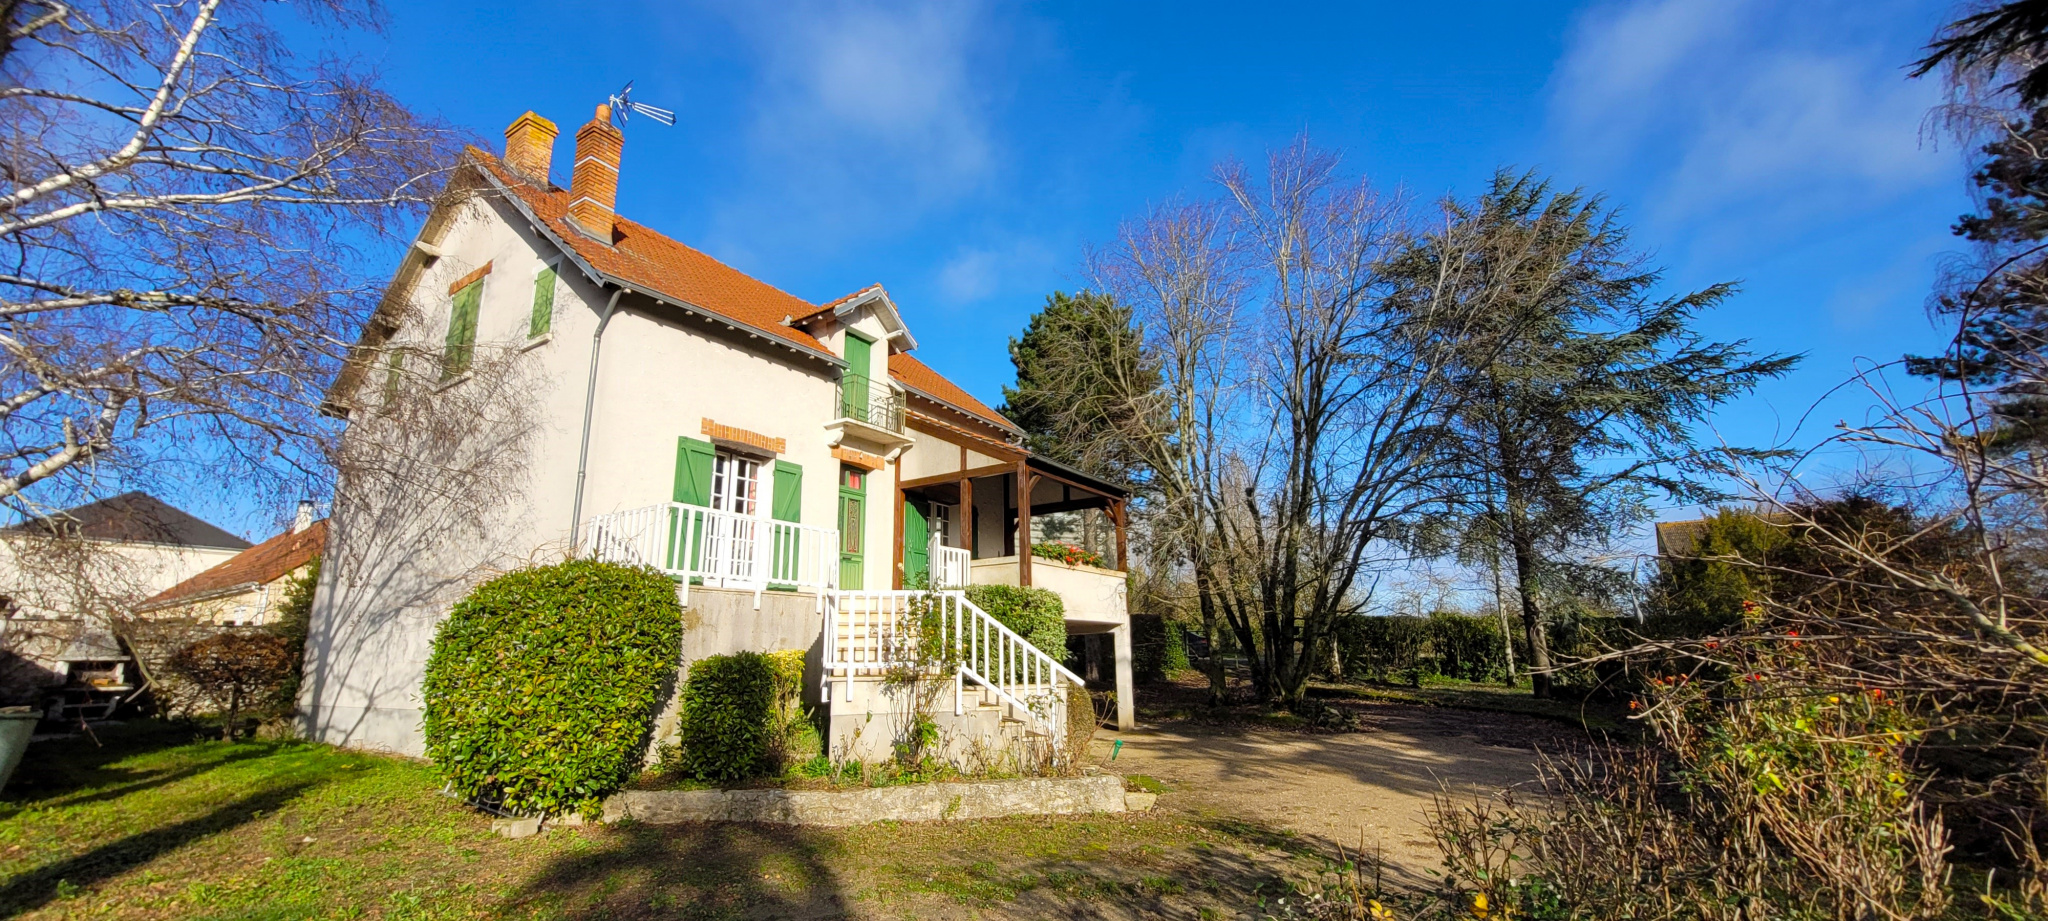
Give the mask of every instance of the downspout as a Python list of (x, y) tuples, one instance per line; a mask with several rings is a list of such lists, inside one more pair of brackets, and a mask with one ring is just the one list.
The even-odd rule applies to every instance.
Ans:
[(628, 290), (622, 286), (615, 289), (602, 312), (598, 326), (593, 336), (585, 406), (583, 412), (578, 467), (572, 508), (571, 547), (572, 551), (580, 544), (580, 526), (596, 387), (602, 338), (620, 297)]

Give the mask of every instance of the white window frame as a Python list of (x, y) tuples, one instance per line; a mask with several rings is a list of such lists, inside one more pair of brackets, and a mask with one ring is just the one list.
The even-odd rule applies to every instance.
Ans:
[[(765, 517), (762, 484), (762, 471), (768, 464), (760, 458), (720, 447), (715, 450), (711, 490), (709, 500), (713, 509), (756, 518)], [(743, 485), (748, 488), (735, 495), (734, 485)]]

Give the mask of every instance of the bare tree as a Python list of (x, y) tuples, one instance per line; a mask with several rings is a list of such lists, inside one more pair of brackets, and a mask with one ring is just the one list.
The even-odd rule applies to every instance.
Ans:
[[(415, 114), (378, 88), (369, 73), (287, 45), (282, 29), (295, 7), (221, 0), (167, 2), (8, 0), (0, 6), (0, 379), (0, 500), (26, 511), (35, 496), (83, 492), (114, 463), (126, 474), (157, 464), (203, 466), (212, 482), (238, 474), (320, 479), (327, 423), (317, 414), (322, 390), (378, 291), (377, 280), (359, 275), (360, 250), (414, 220), (455, 158), (454, 132)], [(375, 6), (319, 0), (295, 8), (318, 26), (376, 26)]]
[[(1445, 388), (1437, 386), (1438, 352), (1459, 338), (1456, 302), (1399, 312), (1387, 309), (1383, 262), (1411, 239), (1399, 204), (1339, 175), (1337, 157), (1301, 142), (1272, 155), (1261, 179), (1232, 164), (1218, 170), (1222, 201), (1165, 207), (1125, 229), (1117, 246), (1095, 260), (1102, 288), (1138, 312), (1164, 384), (1158, 412), (1132, 414), (1153, 429), (1127, 441), (1145, 453), (1160, 498), (1156, 533), (1185, 556), (1211, 639), (1223, 627), (1249, 656), (1254, 690), (1263, 698), (1298, 703), (1310, 675), (1325, 664), (1336, 618), (1364, 607), (1372, 570), (1399, 558), (1399, 545), (1453, 487), (1431, 448), (1445, 412)], [(1220, 698), (1220, 672), (1211, 671), (1212, 693)]]

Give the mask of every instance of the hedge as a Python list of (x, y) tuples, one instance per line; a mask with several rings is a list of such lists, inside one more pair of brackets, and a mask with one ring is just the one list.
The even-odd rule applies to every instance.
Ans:
[(1066, 658), (1066, 633), (1063, 600), (1055, 593), (1046, 589), (999, 585), (973, 585), (964, 589), (969, 600), (1035, 647), (1060, 661)]
[(1410, 680), (1427, 674), (1476, 681), (1498, 679), (1506, 674), (1506, 655), (1498, 622), (1493, 618), (1437, 612), (1426, 618), (1413, 616), (1350, 616), (1339, 622), (1337, 636), (1344, 675), (1384, 680)]
[(803, 650), (789, 650), (764, 654), (753, 652), (708, 656), (693, 663), (683, 689), (680, 724), (672, 761), (665, 759), (664, 769), (708, 781), (730, 781), (772, 773), (781, 767), (776, 762), (799, 715), (804, 663)]
[(1131, 614), (1131, 620), (1135, 680), (1140, 683), (1151, 683), (1169, 679), (1191, 669), (1186, 648), (1183, 627), (1156, 614)]
[(482, 584), (457, 605), (437, 631), (423, 686), (426, 752), (457, 793), (520, 813), (556, 814), (593, 810), (603, 797), (623, 786), (641, 766), (652, 722), (673, 683), (680, 655), (681, 613), (673, 583), (655, 570), (582, 560), (513, 572)]

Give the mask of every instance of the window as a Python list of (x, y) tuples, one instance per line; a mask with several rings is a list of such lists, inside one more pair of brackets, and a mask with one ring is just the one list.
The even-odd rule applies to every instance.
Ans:
[(854, 490), (864, 490), (865, 480), (865, 471), (851, 467), (842, 467), (842, 488)]
[(535, 283), (529, 329), (528, 338), (537, 338), (548, 333), (551, 328), (552, 309), (555, 301), (557, 271), (554, 266), (545, 264), (535, 273)]
[(454, 295), (443, 360), (442, 380), (449, 380), (466, 373), (470, 368), (474, 352), (482, 279), (463, 287)]
[(946, 546), (953, 546), (955, 542), (951, 539), (954, 534), (953, 520), (955, 516), (954, 506), (934, 503), (931, 507), (930, 526), (932, 533), (939, 536), (941, 545)]
[(757, 515), (759, 510), (760, 479), (761, 463), (756, 459), (720, 450), (716, 455), (714, 464), (711, 503), (713, 509), (749, 516)]

